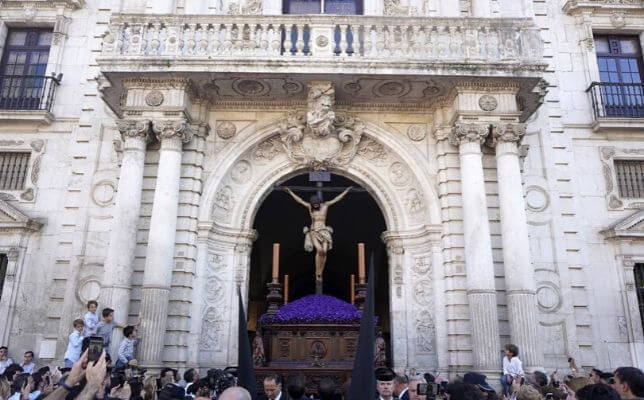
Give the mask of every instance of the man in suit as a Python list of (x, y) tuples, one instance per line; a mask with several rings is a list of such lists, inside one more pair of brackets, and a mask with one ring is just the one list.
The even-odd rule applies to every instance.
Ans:
[(375, 370), (376, 380), (377, 400), (398, 400), (394, 395), (394, 383), (395, 373), (389, 368), (383, 367)]
[(266, 400), (289, 400), (287, 393), (283, 392), (282, 387), (282, 377), (278, 374), (269, 374), (264, 378), (263, 383), (264, 391)]
[(404, 375), (396, 375), (394, 379), (394, 394), (401, 400), (409, 400), (409, 394), (408, 390), (409, 386), (409, 380), (407, 376), (403, 374)]

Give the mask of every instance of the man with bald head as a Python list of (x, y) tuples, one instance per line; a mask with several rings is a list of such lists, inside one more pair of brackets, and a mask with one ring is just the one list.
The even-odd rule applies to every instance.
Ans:
[(229, 388), (225, 390), (218, 396), (218, 400), (252, 400), (249, 392), (245, 388), (237, 386)]

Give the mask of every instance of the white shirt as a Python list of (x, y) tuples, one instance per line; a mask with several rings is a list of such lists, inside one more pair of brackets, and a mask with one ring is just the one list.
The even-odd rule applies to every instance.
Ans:
[(31, 362), (27, 364), (22, 364), (21, 367), (23, 368), (23, 372), (26, 373), (32, 374), (35, 367), (35, 363), (33, 362)]
[(83, 321), (84, 319), (84, 327), (83, 336), (86, 337), (96, 335), (98, 323), (99, 323), (99, 319), (97, 313), (92, 313), (88, 311), (84, 316)]
[(1, 361), (0, 362), (0, 374), (3, 374), (8, 366), (14, 363), (12, 359), (10, 358), (5, 359), (7, 360)]
[(504, 356), (503, 361), (503, 375), (519, 376), (523, 376), (524, 372), (522, 368), (522, 364), (521, 360), (517, 357), (512, 357), (509, 361), (507, 357), (508, 356)]

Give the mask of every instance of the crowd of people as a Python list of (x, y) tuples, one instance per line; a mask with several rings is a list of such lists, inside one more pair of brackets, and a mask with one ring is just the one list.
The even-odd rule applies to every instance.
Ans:
[[(252, 399), (250, 393), (238, 385), (236, 368), (211, 369), (203, 376), (194, 368), (187, 369), (181, 377), (176, 369), (164, 368), (156, 375), (138, 366), (134, 351), (138, 342), (136, 325), (120, 325), (113, 321), (114, 309), (103, 308), (100, 319), (97, 314), (97, 302), (91, 301), (87, 304), (88, 312), (81, 318), (74, 320), (64, 357), (64, 367), (52, 368), (45, 366), (38, 368), (32, 351), (24, 352), (22, 363), (15, 363), (8, 355), (8, 347), (0, 346), (0, 400), (270, 400), (337, 400), (349, 398), (349, 381), (340, 387), (329, 377), (321, 379), (314, 387), (300, 372), (289, 375), (285, 382), (278, 373), (263, 378), (263, 393)], [(449, 381), (439, 374), (396, 374), (391, 368), (383, 367), (374, 370), (376, 400), (628, 400), (644, 398), (644, 373), (635, 367), (622, 367), (610, 372), (593, 369), (587, 373), (577, 367), (573, 359), (569, 359), (571, 373), (561, 377), (557, 370), (549, 376), (540, 371), (527, 373), (523, 370), (518, 347), (506, 345), (498, 393), (488, 382), (486, 376), (476, 372), (470, 372)], [(108, 353), (114, 327), (123, 327), (123, 337), (115, 362)], [(92, 348), (92, 343), (98, 346), (98, 350)]]

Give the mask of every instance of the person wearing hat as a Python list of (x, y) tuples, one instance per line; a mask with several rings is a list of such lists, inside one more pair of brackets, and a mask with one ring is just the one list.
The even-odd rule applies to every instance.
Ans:
[(468, 383), (473, 385), (480, 389), (483, 393), (494, 393), (495, 391), (486, 381), (486, 376), (482, 374), (474, 372), (469, 372), (464, 375), (463, 380), (464, 383)]
[(394, 387), (394, 379), (396, 375), (390, 368), (382, 367), (375, 370), (376, 381), (377, 399), (380, 400), (397, 400), (393, 393)]

